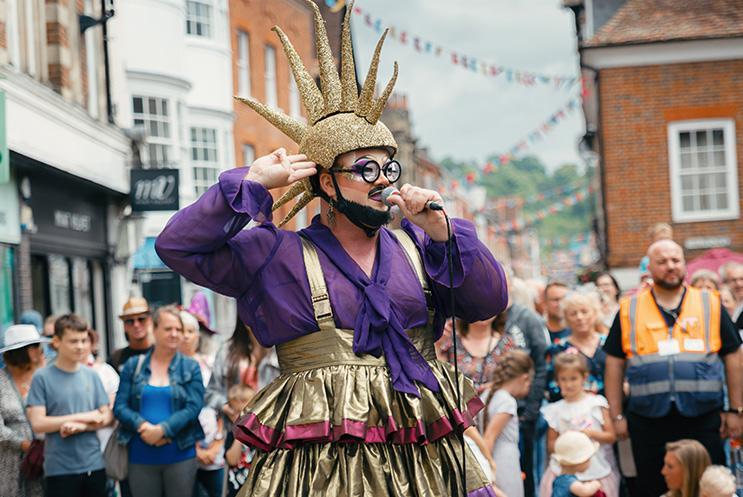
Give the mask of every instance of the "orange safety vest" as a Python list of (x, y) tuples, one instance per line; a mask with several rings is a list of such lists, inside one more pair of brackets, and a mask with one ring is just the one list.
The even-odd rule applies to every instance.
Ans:
[(649, 289), (644, 290), (620, 303), (620, 321), (622, 333), (622, 347), (627, 359), (626, 377), (630, 387), (627, 409), (639, 415), (655, 418), (665, 416), (674, 404), (683, 416), (693, 417), (721, 408), (723, 404), (723, 390), (724, 368), (718, 354), (721, 347), (720, 326), (721, 305), (719, 295), (687, 286), (679, 315), (673, 327), (669, 328)]

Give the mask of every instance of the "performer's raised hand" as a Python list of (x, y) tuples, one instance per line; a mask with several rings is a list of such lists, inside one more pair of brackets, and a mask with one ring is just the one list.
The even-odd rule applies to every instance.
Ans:
[(435, 191), (416, 187), (409, 184), (405, 184), (399, 189), (399, 193), (394, 193), (388, 198), (388, 202), (398, 206), (405, 217), (425, 231), (432, 240), (437, 241), (447, 241), (447, 227), (444, 212), (428, 209), (426, 204), (431, 201), (443, 204), (442, 197)]
[(318, 171), (315, 163), (307, 160), (306, 154), (287, 155), (285, 148), (280, 148), (270, 154), (256, 159), (250, 167), (245, 179), (257, 182), (261, 184), (268, 189), (278, 188), (287, 186), (299, 180), (312, 176)]

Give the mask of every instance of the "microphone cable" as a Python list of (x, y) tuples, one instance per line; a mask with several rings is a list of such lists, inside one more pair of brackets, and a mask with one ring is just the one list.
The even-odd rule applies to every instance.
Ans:
[[(456, 323), (455, 307), (456, 303), (455, 294), (453, 283), (454, 276), (453, 259), (453, 240), (451, 226), (451, 221), (445, 210), (441, 209), (445, 217), (447, 228), (447, 259), (449, 279), (449, 288), (452, 324), (452, 341), (454, 364), (456, 403), (462, 417), (463, 423), (466, 423), (465, 413), (465, 409), (462, 403), (462, 395), (460, 383), (460, 376), (458, 362)], [(454, 435), (458, 437), (461, 445), (461, 463), (460, 467), (463, 492), (463, 497), (467, 497), (466, 449), (465, 451), (464, 428), (463, 424), (461, 432)]]
[[(454, 358), (455, 390), (457, 407), (463, 420), (463, 426), (466, 422), (465, 414), (466, 410), (462, 404), (462, 395), (460, 382), (458, 360), (456, 322), (455, 310), (456, 302), (453, 284), (454, 277), (453, 258), (453, 242), (451, 221), (446, 211), (442, 205), (437, 202), (429, 202), (426, 207), (435, 210), (440, 211), (444, 214), (447, 230), (447, 241), (446, 245), (448, 272), (449, 278), (449, 289), (452, 324), (452, 342)], [(463, 497), (467, 497), (466, 451), (464, 437), (464, 427), (457, 435), (455, 427), (455, 436), (459, 439), (461, 446), (461, 464), (458, 465), (461, 473)], [(400, 192), (393, 186), (388, 186), (381, 193), (384, 204), (390, 205), (388, 199), (392, 194)]]

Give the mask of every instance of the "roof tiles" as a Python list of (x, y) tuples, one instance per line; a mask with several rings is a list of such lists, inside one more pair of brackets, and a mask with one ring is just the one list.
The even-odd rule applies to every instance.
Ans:
[(743, 37), (743, 0), (628, 0), (615, 14), (593, 37), (581, 45), (585, 47), (591, 47), (689, 40)]

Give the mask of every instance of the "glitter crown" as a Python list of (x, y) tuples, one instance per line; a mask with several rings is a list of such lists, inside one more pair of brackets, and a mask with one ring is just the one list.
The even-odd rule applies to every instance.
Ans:
[[(332, 55), (324, 21), (316, 4), (311, 0), (304, 0), (314, 11), (315, 42), (320, 73), (320, 89), (303, 64), (297, 52), (284, 32), (277, 25), (273, 29), (277, 34), (287, 57), (297, 85), (299, 94), (307, 113), (307, 122), (293, 118), (276, 109), (267, 106), (251, 98), (234, 97), (258, 113), (299, 145), (299, 151), (322, 168), (330, 168), (338, 155), (357, 149), (375, 147), (388, 148), (392, 154), (396, 151), (397, 145), (389, 129), (379, 120), (396, 81), (399, 67), (395, 61), (393, 75), (380, 96), (374, 99), (380, 52), (388, 30), (384, 32), (376, 46), (368, 73), (359, 94), (351, 38), (350, 19), (353, 8), (353, 2), (347, 7), (342, 28), (341, 57), (341, 70), (338, 74)], [(284, 224), (311, 201), (314, 195), (309, 179), (305, 179), (292, 185), (284, 195), (273, 204), (274, 211), (295, 197), (299, 197), (294, 207), (279, 225)]]

